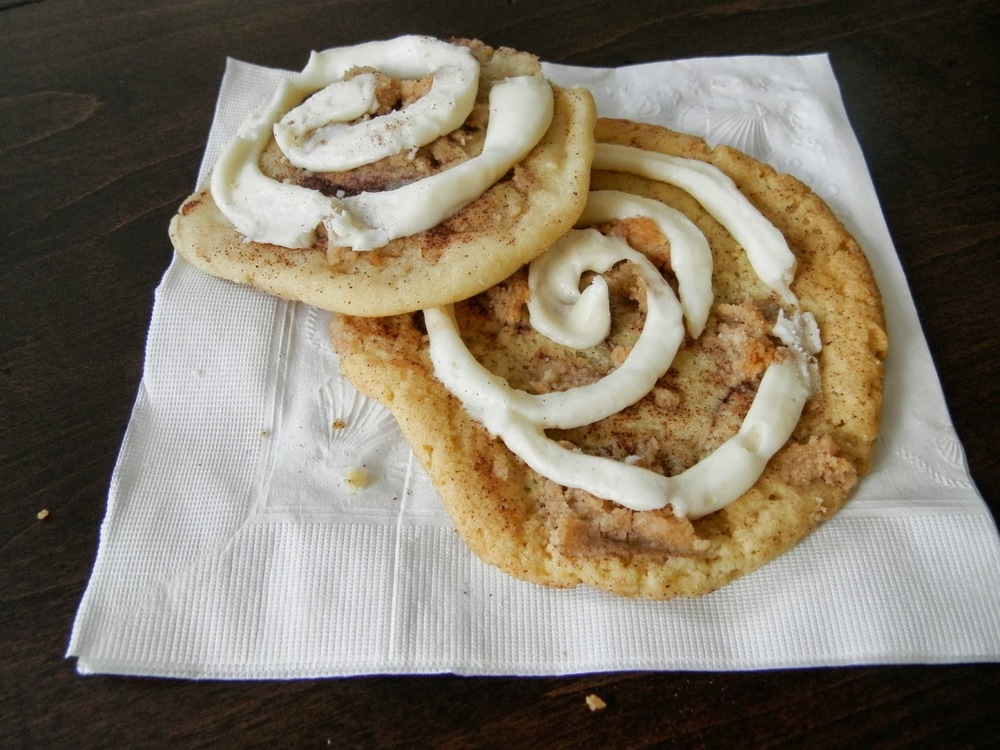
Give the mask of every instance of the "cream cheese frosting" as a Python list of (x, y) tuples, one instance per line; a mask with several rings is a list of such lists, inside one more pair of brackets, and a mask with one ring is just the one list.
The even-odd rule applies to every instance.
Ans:
[[(211, 194), (224, 215), (248, 240), (295, 248), (309, 247), (316, 240), (316, 228), (324, 225), (331, 244), (361, 251), (381, 247), (393, 240), (432, 228), (478, 197), (530, 151), (542, 139), (553, 117), (553, 94), (549, 82), (534, 76), (515, 76), (492, 86), (489, 96), (490, 117), (481, 154), (427, 178), (390, 190), (339, 197), (267, 177), (259, 167), (260, 156), (273, 135), (292, 163), (311, 169), (342, 169), (415, 148), (462, 124), (476, 97), (479, 64), (465, 48), (425, 37), (411, 36), (314, 53), (304, 71), (281, 84), (268, 104), (250, 115), (222, 152), (211, 177)], [(344, 80), (345, 74), (358, 66), (374, 67), (396, 77), (435, 76), (429, 92), (406, 108), (385, 116), (365, 119), (373, 110), (372, 80), (363, 74)]]
[(607, 285), (598, 275), (583, 292), (578, 288), (584, 271), (603, 273), (619, 261), (634, 263), (646, 287), (647, 309), (643, 330), (623, 363), (599, 382), (537, 396), (515, 389), (477, 362), (461, 339), (452, 307), (424, 311), (434, 372), (468, 411), (536, 472), (564, 486), (579, 488), (637, 511), (670, 508), (676, 516), (695, 519), (725, 507), (753, 486), (771, 457), (788, 441), (817, 382), (816, 356), (821, 345), (815, 318), (796, 309), (790, 286), (796, 262), (783, 237), (719, 169), (701, 162), (629, 148), (599, 145), (597, 167), (631, 172), (674, 184), (687, 190), (741, 243), (756, 274), (793, 310), (787, 315), (782, 308), (772, 330), (789, 353), (769, 364), (739, 431), (696, 465), (671, 478), (632, 464), (571, 450), (545, 436), (545, 428), (583, 426), (613, 414), (643, 398), (670, 366), (687, 330), (692, 337), (702, 333), (713, 299), (711, 254), (704, 236), (685, 217), (656, 201), (613, 191), (593, 191), (578, 227), (642, 215), (653, 220), (671, 244), (671, 266), (678, 278), (679, 300), (652, 262), (621, 239), (589, 229), (573, 229), (529, 266), (529, 312), (533, 329), (568, 347), (585, 348), (603, 341), (611, 327)]

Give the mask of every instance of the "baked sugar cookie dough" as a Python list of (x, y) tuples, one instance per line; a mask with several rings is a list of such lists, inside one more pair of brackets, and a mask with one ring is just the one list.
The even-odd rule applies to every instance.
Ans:
[[(449, 43), (424, 37), (403, 37), (315, 54), (303, 72), (275, 94), (268, 111), (251, 115), (215, 167), (211, 186), (187, 198), (170, 224), (170, 237), (178, 253), (202, 271), (327, 310), (365, 316), (394, 314), (465, 299), (510, 275), (571, 227), (584, 205), (593, 150), (594, 104), (588, 90), (558, 88), (544, 79), (534, 55), (466, 40)], [(443, 120), (439, 113), (453, 105), (459, 108)], [(359, 128), (353, 142), (347, 128)]]
[[(605, 274), (612, 323), (607, 338), (580, 349), (554, 342), (536, 331), (527, 310), (529, 271), (524, 269), (472, 299), (453, 305), (453, 315), (468, 350), (490, 372), (468, 389), (468, 408), (442, 384), (430, 359), (427, 329), (431, 327), (437, 342), (448, 310), (375, 319), (336, 316), (331, 331), (344, 375), (362, 391), (389, 407), (436, 486), (462, 538), (479, 557), (518, 578), (557, 588), (587, 584), (622, 596), (657, 598), (703, 595), (755, 569), (796, 544), (840, 508), (869, 466), (880, 418), (886, 340), (880, 297), (864, 253), (823, 202), (802, 183), (728, 147), (709, 148), (702, 140), (649, 125), (617, 120), (598, 120), (593, 195), (617, 190), (679, 210), (707, 241), (711, 257), (711, 302), (707, 318), (698, 321), (699, 290), (684, 267), (699, 254), (644, 215), (615, 220), (587, 208), (581, 221), (645, 255), (683, 300), (686, 329), (675, 335), (678, 350), (649, 393), (617, 413), (590, 424), (546, 429), (545, 437), (568, 454), (591, 456), (655, 474), (651, 487), (663, 487), (663, 507), (637, 510), (627, 506), (642, 493), (606, 500), (576, 486), (572, 468), (565, 482), (545, 478), (509, 449), (503, 440), (518, 441), (519, 420), (505, 417), (504, 398), (481, 404), (475, 392), (508, 386), (536, 396), (592, 384), (624, 367), (657, 300), (635, 262), (616, 263)], [(635, 148), (715, 165), (781, 234), (794, 257), (791, 271), (779, 252), (748, 251), (724, 225), (691, 196), (692, 189), (609, 168), (608, 146)], [(769, 406), (754, 407), (770, 371), (798, 364), (797, 374), (778, 388), (777, 400), (807, 383), (801, 414), (751, 487), (716, 509), (733, 467), (774, 436)], [(780, 330), (788, 319), (814, 321), (819, 340), (809, 344), (808, 325), (793, 334)], [(700, 487), (702, 504), (690, 502), (685, 515), (676, 513)], [(682, 484), (700, 465), (709, 469), (690, 484)], [(675, 310), (673, 323), (653, 333), (661, 338), (680, 320)], [(615, 495), (618, 473), (604, 477)], [(584, 270), (580, 289), (590, 283), (592, 272)], [(495, 437), (479, 419), (506, 437)]]

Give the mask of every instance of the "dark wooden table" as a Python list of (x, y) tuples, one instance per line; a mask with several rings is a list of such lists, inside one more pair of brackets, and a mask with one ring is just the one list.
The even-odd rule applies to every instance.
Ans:
[[(527, 1), (384, 0), (131, 2), (127, 0), (0, 0), (0, 163), (2, 250), (0, 405), (0, 530), (0, 747), (289, 746), (302, 747), (511, 745), (547, 747), (612, 746), (974, 746), (1000, 742), (998, 665), (871, 667), (725, 674), (635, 673), (544, 679), (389, 677), (235, 684), (79, 676), (63, 657), (73, 616), (93, 562), (109, 478), (141, 375), (144, 342), (154, 288), (172, 256), (165, 225), (195, 178), (226, 55), (282, 68), (301, 68), (308, 50), (411, 32), (468, 36), (525, 49), (557, 63), (604, 66), (707, 55), (829, 53), (912, 290), (974, 478), (996, 517), (1000, 512), (1000, 412), (998, 405), (1000, 234), (997, 3), (985, 0), (934, 3), (806, 0), (765, 2)], [(593, 690), (609, 701), (607, 711), (590, 713), (583, 700)]]

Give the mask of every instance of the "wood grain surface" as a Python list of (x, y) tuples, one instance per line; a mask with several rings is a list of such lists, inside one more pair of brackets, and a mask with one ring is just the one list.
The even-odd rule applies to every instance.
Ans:
[[(989, 0), (943, 2), (779, 0), (773, 2), (521, 1), (488, 2), (355, 0), (264, 2), (205, 0), (137, 3), (124, 0), (2, 0), (0, 6), (0, 227), (2, 361), (0, 369), (0, 747), (687, 747), (974, 747), (1000, 744), (1000, 724), (993, 709), (1000, 689), (1000, 668), (996, 664), (822, 669), (744, 673), (629, 673), (546, 679), (379, 677), (294, 682), (220, 683), (78, 676), (64, 654), (73, 617), (93, 563), (109, 480), (138, 385), (154, 289), (172, 256), (165, 225), (195, 179), (226, 56), (287, 68), (301, 68), (309, 50), (411, 32), (472, 37), (529, 50), (554, 63), (605, 66), (698, 56), (828, 52), (868, 163), (976, 483), (996, 517), (1000, 512), (998, 397), (1000, 210), (998, 183), (998, 7)], [(592, 714), (584, 702), (591, 692), (607, 701), (607, 709)]]

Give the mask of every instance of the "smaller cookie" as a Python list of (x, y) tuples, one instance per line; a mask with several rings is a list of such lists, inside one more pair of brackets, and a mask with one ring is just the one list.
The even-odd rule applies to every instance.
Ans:
[(213, 169), (210, 187), (187, 198), (170, 224), (170, 237), (178, 253), (202, 271), (327, 310), (366, 316), (395, 314), (453, 302), (477, 294), (535, 257), (572, 225), (584, 205), (594, 145), (595, 108), (590, 93), (583, 89), (562, 89), (545, 80), (536, 57), (505, 48), (495, 50), (477, 41), (447, 42), (416, 36), (315, 52), (306, 68), (277, 91), (271, 102), (246, 120)]

